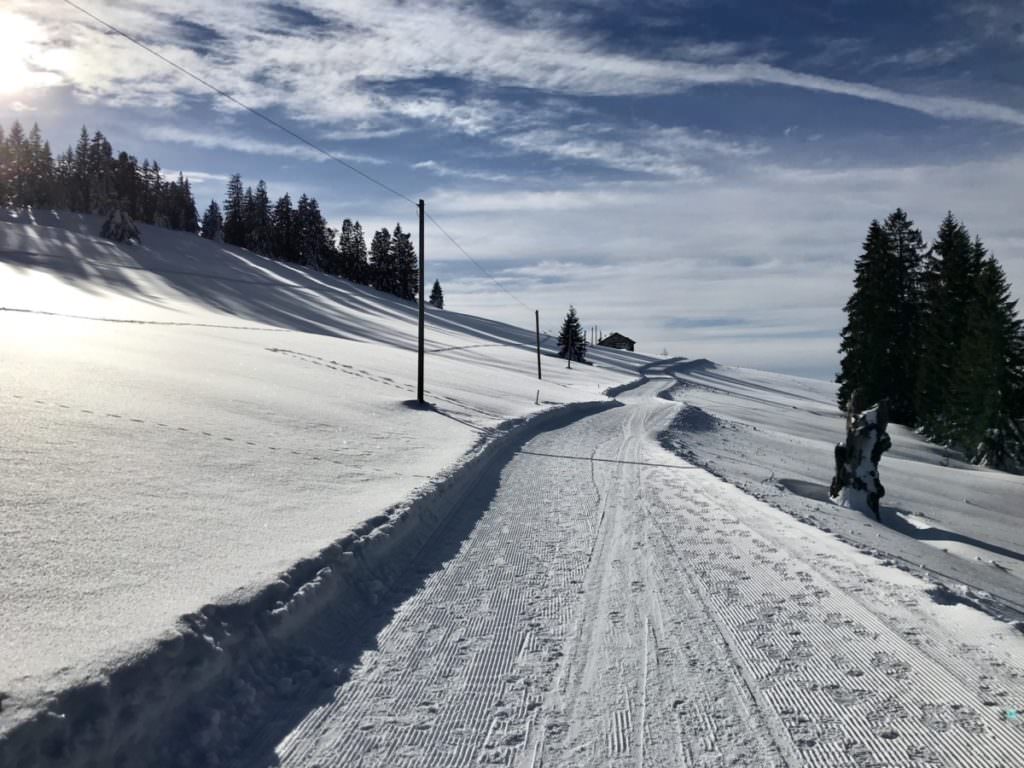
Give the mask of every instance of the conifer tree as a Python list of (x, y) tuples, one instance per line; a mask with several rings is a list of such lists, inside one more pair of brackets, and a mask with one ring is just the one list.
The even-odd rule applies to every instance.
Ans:
[(416, 252), (411, 240), (410, 234), (403, 231), (397, 222), (390, 244), (391, 249), (390, 262), (394, 272), (394, 280), (391, 292), (403, 299), (410, 300), (416, 298), (418, 291), (418, 261)]
[(27, 144), (27, 154), (25, 158), (28, 179), (24, 204), (36, 206), (45, 206), (50, 204), (53, 168), (53, 162), (52, 153), (48, 142), (43, 141), (39, 127), (36, 122), (29, 134)]
[(573, 360), (580, 362), (585, 362), (586, 346), (585, 337), (578, 317), (575, 308), (571, 304), (558, 336), (559, 356), (567, 359), (567, 363), (570, 368)]
[(229, 179), (226, 196), (223, 208), (224, 214), (224, 242), (228, 244), (244, 246), (246, 234), (245, 223), (245, 197), (240, 176), (239, 174), (234, 174)]
[(948, 437), (964, 449), (972, 460), (998, 467), (1015, 468), (1024, 467), (1024, 411), (1020, 400), (1024, 392), (1024, 328), (1016, 312), (1016, 302), (1011, 299), (1009, 285), (1000, 264), (989, 254), (978, 238), (973, 245), (973, 257), (978, 266), (973, 295), (966, 314), (959, 356), (950, 380), (950, 401), (945, 409)]
[(350, 250), (348, 258), (350, 266), (354, 270), (353, 279), (362, 284), (369, 284), (371, 277), (371, 271), (369, 263), (367, 243), (363, 229), (360, 222), (356, 220), (353, 224), (348, 246)]
[(884, 354), (887, 344), (887, 336), (891, 331), (883, 301), (886, 292), (882, 286), (891, 271), (888, 264), (891, 247), (888, 236), (878, 221), (872, 220), (855, 267), (854, 291), (844, 307), (848, 322), (841, 332), (840, 355), (840, 371), (836, 378), (838, 385), (838, 404), (844, 411), (854, 390), (861, 390), (866, 402), (876, 402), (887, 394), (887, 372), (884, 368)]
[(271, 218), (271, 208), (265, 182), (260, 180), (253, 195), (246, 198), (247, 214), (247, 247), (254, 252), (264, 255), (270, 255), (273, 249), (273, 236)]
[(10, 174), (9, 178), (10, 196), (12, 203), (19, 207), (24, 206), (30, 181), (28, 165), (28, 144), (21, 123), (16, 120), (12, 125), (7, 139), (8, 149)]
[(429, 303), (433, 306), (440, 309), (444, 309), (444, 302), (443, 291), (439, 280), (435, 279), (429, 298)]
[(915, 420), (916, 348), (918, 342), (921, 305), (921, 276), (924, 247), (922, 235), (902, 209), (897, 209), (880, 225), (877, 220), (872, 222), (855, 267), (854, 291), (846, 305), (847, 321), (841, 336), (841, 370), (837, 377), (839, 405), (844, 411), (854, 389), (859, 389), (867, 402), (872, 403), (888, 398), (890, 405), (890, 418), (897, 423), (913, 424)]
[(968, 229), (949, 212), (940, 227), (925, 267), (915, 408), (920, 424), (928, 434), (944, 442), (953, 440), (955, 429), (950, 422), (953, 395), (953, 376), (964, 340), (966, 320), (975, 289), (981, 261), (973, 246)]
[(343, 222), (338, 244), (340, 272), (341, 276), (356, 282), (364, 283), (368, 281), (369, 266), (367, 262), (367, 248), (362, 228), (358, 221), (354, 222), (346, 218)]
[(272, 228), (272, 246), (271, 255), (276, 259), (295, 262), (297, 249), (295, 239), (294, 209), (291, 200), (290, 195), (286, 193), (277, 201), (271, 214)]
[(90, 143), (88, 164), (90, 177), (89, 183), (90, 187), (91, 212), (106, 213), (116, 205), (112, 175), (113, 157), (111, 145), (101, 131), (96, 131)]
[(297, 241), (299, 263), (320, 271), (333, 260), (334, 247), (316, 199), (303, 194), (298, 201), (295, 218), (295, 230)]
[(210, 204), (206, 210), (203, 217), (201, 231), (201, 235), (204, 239), (219, 241), (223, 241), (223, 220), (220, 209), (216, 201), (211, 200)]
[(10, 164), (9, 149), (7, 143), (5, 131), (2, 125), (0, 125), (0, 206), (7, 205), (10, 198)]
[(86, 128), (83, 124), (74, 152), (73, 167), (74, 179), (73, 210), (88, 212), (92, 210), (92, 201), (90, 197), (89, 164), (89, 136)]
[(393, 283), (393, 271), (390, 264), (391, 244), (391, 234), (386, 227), (375, 232), (370, 247), (370, 267), (371, 285), (378, 290), (391, 292)]

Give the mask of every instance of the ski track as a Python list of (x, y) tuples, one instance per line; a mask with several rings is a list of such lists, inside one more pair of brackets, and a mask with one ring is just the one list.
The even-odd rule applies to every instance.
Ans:
[(1024, 674), (989, 650), (956, 642), (917, 602), (921, 593), (863, 572), (792, 521), (786, 536), (777, 529), (784, 517), (658, 447), (654, 439), (676, 407), (653, 396), (664, 384), (654, 380), (629, 395), (629, 404), (534, 438), (502, 471), (500, 487), (460, 551), (404, 603), (329, 702), (309, 712), (275, 750), (282, 766), (666, 766), (1019, 766), (1024, 764), (1024, 722), (1004, 720), (1003, 711), (1024, 703)]

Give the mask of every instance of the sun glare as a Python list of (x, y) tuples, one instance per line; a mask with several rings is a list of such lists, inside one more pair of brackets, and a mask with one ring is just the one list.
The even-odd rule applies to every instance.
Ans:
[(10, 95), (34, 88), (54, 84), (59, 78), (55, 73), (39, 69), (38, 60), (45, 51), (46, 35), (44, 30), (35, 22), (21, 15), (0, 11), (0, 94)]

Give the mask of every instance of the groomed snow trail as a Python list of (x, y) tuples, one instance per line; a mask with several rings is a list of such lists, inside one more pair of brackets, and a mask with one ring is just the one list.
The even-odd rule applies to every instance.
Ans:
[(628, 404), (533, 438), (502, 471), (499, 487), (465, 503), (486, 507), (460, 551), (403, 604), (329, 702), (309, 711), (274, 751), (283, 766), (463, 766), (493, 764), (525, 766), (1019, 766), (1024, 764), (1024, 723), (1003, 713), (1024, 704), (1024, 676), (1017, 666), (1024, 644), (1014, 631), (963, 605), (937, 605), (928, 596), (926, 583), (880, 564), (666, 453), (654, 439), (679, 407), (654, 397), (665, 384), (656, 379), (622, 398)]

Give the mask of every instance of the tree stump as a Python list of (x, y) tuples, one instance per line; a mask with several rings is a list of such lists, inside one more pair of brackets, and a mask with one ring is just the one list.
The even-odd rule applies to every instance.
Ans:
[(830, 496), (833, 503), (866, 513), (870, 511), (880, 521), (879, 502), (886, 492), (880, 481), (878, 467), (882, 454), (891, 447), (891, 440), (886, 431), (888, 423), (888, 401), (884, 400), (865, 409), (860, 392), (854, 391), (849, 402), (846, 424), (847, 433), (845, 442), (835, 446), (835, 475), (830, 486)]

